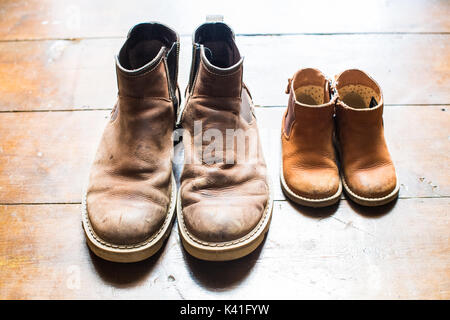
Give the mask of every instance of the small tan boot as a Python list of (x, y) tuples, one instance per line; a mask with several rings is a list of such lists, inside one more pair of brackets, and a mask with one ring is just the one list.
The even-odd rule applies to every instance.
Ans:
[(333, 143), (334, 123), (333, 117), (335, 105), (335, 99), (330, 98), (329, 80), (317, 69), (303, 69), (296, 72), (289, 84), (287, 91), (289, 95), (288, 106), (282, 121), (282, 161), (280, 177), (282, 189), (287, 197), (298, 204), (313, 207), (322, 207), (332, 205), (338, 201), (342, 192), (342, 186), (340, 181)]
[(393, 200), (398, 196), (399, 186), (394, 166), (385, 141), (383, 123), (383, 97), (381, 89), (374, 80), (361, 70), (346, 70), (336, 77), (335, 85), (338, 96), (336, 107), (337, 135), (337, 145), (340, 152), (342, 182), (347, 195), (358, 204), (366, 206), (377, 206), (385, 204)]

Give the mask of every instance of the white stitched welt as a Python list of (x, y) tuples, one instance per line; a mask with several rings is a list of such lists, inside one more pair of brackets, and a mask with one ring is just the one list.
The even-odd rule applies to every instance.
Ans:
[(358, 195), (351, 190), (345, 180), (344, 175), (341, 175), (341, 179), (345, 187), (347, 192), (349, 193), (354, 197), (358, 199), (369, 201), (380, 201), (388, 199), (397, 193), (399, 187), (398, 186), (398, 182), (397, 182), (396, 186), (392, 192), (387, 195), (383, 197), (377, 198), (371, 198), (365, 197)]

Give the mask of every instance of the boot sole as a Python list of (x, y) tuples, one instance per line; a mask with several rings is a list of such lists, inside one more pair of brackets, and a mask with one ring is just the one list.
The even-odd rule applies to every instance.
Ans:
[(273, 204), (272, 189), (269, 183), (269, 199), (264, 210), (263, 216), (258, 224), (248, 235), (236, 240), (225, 242), (209, 242), (201, 240), (190, 234), (185, 225), (182, 212), (181, 199), (180, 193), (178, 194), (177, 213), (177, 218), (180, 236), (185, 250), (191, 255), (198, 259), (210, 261), (228, 261), (237, 259), (246, 256), (252, 252), (262, 243), (270, 225), (272, 214)]
[(150, 257), (160, 250), (170, 233), (173, 224), (175, 213), (174, 215), (176, 204), (177, 188), (175, 179), (172, 173), (171, 182), (172, 186), (170, 203), (166, 218), (160, 229), (148, 239), (140, 243), (131, 245), (120, 245), (109, 243), (103, 240), (97, 235), (95, 233), (90, 223), (86, 203), (86, 192), (83, 196), (82, 207), (82, 224), (86, 238), (87, 243), (92, 252), (97, 256), (108, 261), (124, 263), (130, 263), (144, 260)]
[(342, 184), (339, 180), (339, 186), (337, 192), (333, 195), (327, 198), (315, 199), (308, 198), (298, 195), (291, 190), (288, 186), (286, 182), (284, 177), (282, 160), (281, 159), (280, 174), (280, 179), (281, 185), (283, 192), (289, 199), (298, 204), (305, 206), (316, 208), (325, 207), (330, 206), (336, 203), (340, 200), (342, 193)]
[(377, 198), (369, 198), (357, 195), (356, 193), (351, 190), (347, 184), (343, 175), (341, 175), (341, 179), (343, 183), (345, 192), (348, 197), (353, 201), (359, 205), (372, 207), (379, 206), (386, 204), (394, 200), (398, 197), (399, 191), (399, 186), (398, 181), (397, 179), (397, 184), (394, 190), (389, 194), (383, 197)]

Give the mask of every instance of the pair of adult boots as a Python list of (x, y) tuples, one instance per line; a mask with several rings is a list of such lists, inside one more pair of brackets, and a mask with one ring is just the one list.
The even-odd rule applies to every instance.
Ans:
[[(247, 88), (242, 82), (243, 60), (235, 43), (233, 32), (225, 23), (202, 24), (194, 33), (191, 73), (183, 107), (179, 108), (181, 99), (177, 83), (178, 70), (179, 36), (167, 26), (156, 23), (139, 24), (131, 30), (116, 59), (118, 99), (105, 129), (92, 166), (83, 204), (83, 223), (88, 245), (95, 254), (107, 260), (119, 262), (133, 262), (148, 258), (159, 250), (170, 233), (173, 221), (176, 214), (183, 245), (188, 252), (198, 258), (208, 260), (232, 260), (251, 253), (262, 241), (269, 227), (272, 205), (271, 192), (253, 110), (253, 104)], [(178, 191), (172, 169), (173, 135), (177, 117), (183, 131), (184, 163)]]

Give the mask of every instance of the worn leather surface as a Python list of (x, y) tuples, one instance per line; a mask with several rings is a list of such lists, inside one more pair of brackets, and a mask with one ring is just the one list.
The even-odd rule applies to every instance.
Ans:
[[(335, 100), (330, 100), (328, 85), (328, 81), (320, 71), (313, 69), (302, 69), (297, 72), (289, 83), (288, 91), (289, 95), (288, 106), (282, 122), (282, 150), (283, 174), (287, 185), (295, 194), (308, 199), (323, 199), (333, 196), (338, 191), (340, 178), (335, 156), (333, 142), (334, 122), (333, 117)], [(324, 105), (307, 105), (296, 100), (294, 90), (303, 85), (321, 85), (324, 89)]]
[[(171, 159), (173, 145), (171, 135), (173, 131), (175, 118), (174, 102), (171, 97), (167, 70), (175, 68), (167, 65), (168, 46), (164, 47), (162, 42), (159, 48), (152, 48), (151, 52), (156, 52), (157, 56), (145, 57), (145, 49), (136, 54), (121, 51), (121, 55), (130, 55), (131, 61), (136, 61), (136, 57), (143, 59), (145, 66), (135, 65), (133, 71), (122, 66), (127, 64), (124, 57), (118, 57), (116, 68), (119, 92), (117, 104), (105, 129), (91, 169), (87, 194), (87, 209), (90, 222), (96, 234), (103, 240), (113, 244), (122, 245), (135, 244), (146, 240), (156, 233), (164, 223), (170, 203), (172, 166)], [(155, 36), (143, 35), (140, 33), (154, 31), (150, 25), (148, 30), (140, 24), (139, 31), (136, 35), (132, 32), (124, 47), (128, 44), (133, 37), (153, 38), (161, 36), (159, 28)], [(177, 37), (171, 30), (165, 30), (171, 38), (169, 42), (177, 42)]]
[[(209, 242), (221, 242), (234, 240), (245, 236), (255, 228), (262, 217), (269, 199), (269, 189), (264, 158), (262, 152), (256, 120), (253, 114), (253, 105), (247, 89), (242, 83), (243, 61), (232, 46), (233, 57), (225, 59), (223, 52), (216, 49), (208, 54), (202, 44), (197, 63), (193, 63), (193, 72), (195, 81), (187, 91), (188, 95), (185, 108), (181, 118), (181, 124), (185, 131), (183, 138), (185, 153), (185, 162), (181, 176), (181, 184), (180, 191), (183, 219), (188, 232), (199, 240)], [(248, 136), (247, 143), (239, 143), (237, 138), (226, 139), (226, 133), (230, 128)], [(230, 61), (224, 68), (215, 67), (205, 55), (221, 56), (221, 61)], [(224, 137), (222, 148), (213, 148), (214, 138), (209, 141), (208, 132)], [(218, 26), (220, 30), (207, 30), (212, 34), (216, 32), (226, 36), (228, 41), (234, 42), (232, 33), (226, 34), (228, 26)], [(215, 39), (215, 48), (224, 48), (219, 43), (221, 39)], [(201, 124), (201, 130), (194, 131), (194, 123)], [(201, 26), (202, 33), (210, 26)], [(196, 141), (200, 142), (197, 149), (195, 145)]]
[(359, 109), (351, 108), (339, 100), (336, 106), (337, 136), (341, 158), (341, 170), (348, 186), (356, 195), (368, 198), (381, 198), (394, 191), (397, 181), (395, 169), (385, 141), (383, 123), (383, 99), (381, 90), (377, 83), (361, 70), (348, 70), (336, 77), (337, 84), (336, 88), (339, 95), (339, 88), (349, 84), (362, 84), (370, 87), (378, 93), (379, 97), (378, 105), (372, 108)]

